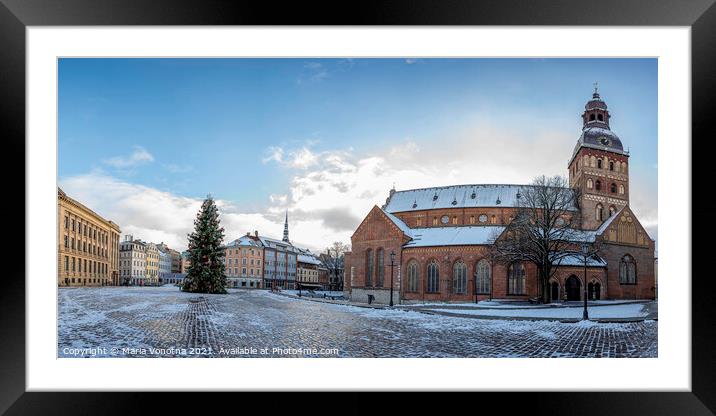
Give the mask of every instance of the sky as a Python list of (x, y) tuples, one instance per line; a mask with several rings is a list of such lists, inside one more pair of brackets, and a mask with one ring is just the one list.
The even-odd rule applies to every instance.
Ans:
[(58, 183), (66, 193), (121, 226), (122, 233), (184, 250), (202, 199), (210, 194), (218, 202), (226, 243), (255, 230), (268, 237), (282, 237), (284, 216), (288, 212), (290, 236), (293, 243), (318, 252), (337, 240), (349, 244), (351, 234), (374, 205), (382, 206), (392, 186), (397, 190), (458, 184), (529, 184), (537, 175), (567, 175), (568, 163), (581, 130), (581, 116), (596, 84), (611, 113), (610, 126), (630, 152), (630, 205), (653, 239), (657, 239), (657, 59), (497, 59), (493, 58), (289, 59), (127, 59), (63, 58), (58, 61)]

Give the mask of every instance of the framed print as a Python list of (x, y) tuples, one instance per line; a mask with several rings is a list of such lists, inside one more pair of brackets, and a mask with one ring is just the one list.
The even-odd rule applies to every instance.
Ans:
[(263, 6), (219, 3), (203, 7), (187, 3), (112, 4), (3, 1), (3, 110), (13, 172), (24, 172), (25, 182), (7, 181), (25, 210), (25, 239), (6, 238), (6, 253), (24, 242), (25, 260), (8, 274), (2, 296), (3, 394), (0, 409), (11, 414), (59, 412), (127, 413), (156, 398), (135, 392), (172, 392), (169, 408), (201, 406), (180, 392), (213, 391), (282, 394), (293, 391), (467, 391), (500, 397), (498, 391), (526, 395), (511, 410), (544, 414), (713, 413), (711, 278), (692, 268), (692, 253), (708, 245), (692, 243), (692, 169), (709, 165), (692, 162), (692, 137), (704, 136), (714, 89), (714, 7), (711, 2), (599, 3), (507, 2), (491, 6), (462, 2), (419, 6), (371, 6), (320, 18), (295, 6), (270, 11)]

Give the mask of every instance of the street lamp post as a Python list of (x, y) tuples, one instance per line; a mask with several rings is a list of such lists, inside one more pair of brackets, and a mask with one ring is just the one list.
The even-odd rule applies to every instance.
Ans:
[(390, 299), (389, 306), (394, 306), (393, 299), (393, 274), (394, 276), (393, 270), (394, 266), (395, 252), (391, 250), (390, 257), (391, 274), (390, 295)]
[(584, 260), (584, 280), (583, 284), (584, 288), (583, 293), (584, 301), (583, 320), (589, 320), (588, 314), (587, 303), (587, 262), (589, 251), (589, 245), (585, 243), (581, 247)]

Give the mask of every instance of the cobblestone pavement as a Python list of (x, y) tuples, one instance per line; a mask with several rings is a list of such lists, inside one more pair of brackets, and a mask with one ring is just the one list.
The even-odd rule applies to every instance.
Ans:
[(425, 314), (413, 311), (371, 309), (294, 299), (260, 290), (233, 290), (227, 295), (182, 294), (177, 287), (132, 288), (76, 288), (59, 290), (58, 356), (63, 357), (162, 357), (185, 356), (210, 357), (657, 357), (657, 321), (614, 323), (493, 320), (474, 319)]

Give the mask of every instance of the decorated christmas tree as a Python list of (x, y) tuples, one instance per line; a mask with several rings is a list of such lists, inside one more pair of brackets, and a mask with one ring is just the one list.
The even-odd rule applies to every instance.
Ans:
[(221, 247), (224, 235), (224, 229), (220, 226), (217, 207), (211, 196), (207, 196), (194, 222), (194, 232), (188, 235), (188, 248), (190, 264), (188, 269), (186, 278), (182, 287), (182, 291), (200, 293), (227, 293), (226, 288), (227, 281), (224, 272), (223, 258), (224, 253)]

